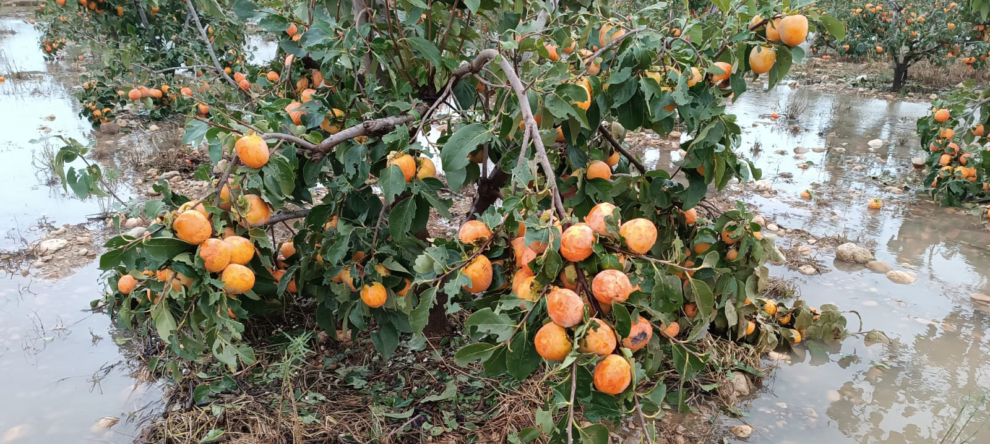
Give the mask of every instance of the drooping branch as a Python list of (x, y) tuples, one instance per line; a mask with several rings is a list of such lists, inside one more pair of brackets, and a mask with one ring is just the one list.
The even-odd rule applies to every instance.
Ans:
[(143, 26), (145, 30), (149, 30), (149, 23), (146, 14), (139, 1), (140, 0), (133, 0), (133, 3), (138, 12)]
[(234, 168), (239, 161), (239, 157), (233, 155), (228, 162), (228, 164), (220, 178), (220, 179), (217, 185), (216, 190), (213, 207), (219, 207), (221, 200), (221, 193), (224, 186), (231, 174)]
[[(538, 127), (529, 104), (525, 88), (508, 59), (503, 56), (500, 60), (500, 65), (517, 97), (527, 133), (531, 135), (532, 140), (536, 148), (536, 158), (544, 170), (548, 184), (551, 190), (551, 195), (555, 209), (562, 221), (568, 218), (557, 186), (553, 168), (549, 161), (545, 147), (539, 134)], [(525, 150), (525, 145), (521, 148)]]
[(647, 170), (643, 164), (622, 146), (604, 126), (600, 126), (599, 131), (603, 137), (613, 148), (624, 156), (639, 170), (641, 174), (646, 174)]
[[(422, 118), (430, 108), (428, 104), (420, 103), (414, 107), (412, 111), (396, 116), (390, 116), (363, 122), (359, 125), (347, 128), (325, 139), (317, 145), (313, 143), (294, 135), (281, 133), (266, 133), (259, 136), (264, 139), (274, 139), (287, 141), (309, 151), (316, 157), (320, 157), (326, 154), (334, 147), (344, 142), (361, 136), (370, 137), (380, 136), (391, 132), (395, 127), (410, 123)], [(495, 49), (487, 49), (482, 51), (469, 63), (465, 63), (452, 71), (450, 78), (451, 86), (464, 78), (478, 73), (499, 54)]]
[(220, 63), (213, 48), (213, 46), (205, 29), (202, 25), (198, 15), (191, 1), (192, 0), (185, 0), (187, 9), (195, 24), (212, 60), (215, 68), (222, 77), (238, 91), (243, 91), (233, 79), (227, 75)]
[(270, 225), (289, 220), (303, 218), (307, 216), (311, 212), (311, 208), (306, 208), (299, 210), (277, 214), (271, 217), (264, 223), (259, 225)]

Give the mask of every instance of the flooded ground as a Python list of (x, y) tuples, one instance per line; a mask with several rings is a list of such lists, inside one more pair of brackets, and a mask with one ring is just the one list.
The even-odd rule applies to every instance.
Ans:
[[(95, 262), (58, 281), (40, 279), (32, 273), (3, 274), (0, 287), (0, 383), (0, 443), (132, 442), (142, 415), (153, 411), (162, 393), (155, 385), (131, 377), (136, 370), (122, 351), (134, 345), (130, 339), (116, 334), (107, 315), (89, 311), (90, 301), (98, 299), (103, 292)], [(39, 35), (26, 21), (15, 16), (0, 17), (0, 73), (8, 79), (0, 85), (0, 132), (0, 173), (6, 188), (0, 203), (0, 250), (9, 251), (19, 249), (65, 224), (86, 224), (89, 215), (100, 211), (95, 201), (81, 201), (65, 194), (60, 186), (52, 186), (44, 169), (44, 157), (52, 155), (59, 145), (32, 144), (30, 140), (56, 133), (85, 140), (90, 126), (77, 117), (78, 104), (55, 74), (69, 68), (63, 65), (46, 63), (38, 46)], [(111, 429), (103, 427), (114, 422), (104, 417), (120, 419)], [(74, 244), (62, 248), (66, 253), (77, 248)]]
[[(990, 307), (971, 301), (972, 293), (989, 293), (990, 235), (981, 220), (960, 210), (938, 207), (916, 192), (922, 174), (914, 171), (910, 160), (920, 152), (914, 130), (915, 120), (927, 111), (927, 103), (890, 102), (786, 87), (768, 93), (750, 91), (732, 108), (744, 130), (744, 155), (754, 161), (772, 183), (773, 192), (750, 191), (753, 186), (739, 186), (730, 194), (758, 208), (764, 216), (784, 229), (804, 229), (816, 237), (839, 235), (871, 249), (878, 260), (918, 276), (915, 284), (901, 285), (863, 267), (834, 261), (834, 252), (808, 245), (826, 273), (808, 276), (780, 266), (770, 272), (797, 281), (802, 297), (815, 306), (828, 303), (862, 314), (865, 330), (880, 329), (889, 335), (891, 344), (865, 345), (862, 335), (850, 338), (835, 347), (808, 342), (785, 360), (765, 389), (743, 406), (743, 421), (756, 429), (749, 442), (788, 444), (884, 443), (889, 444), (959, 442), (980, 430), (974, 442), (990, 442), (985, 408), (954, 441), (956, 430), (943, 442), (954, 422), (957, 430), (968, 418), (968, 412), (958, 419), (959, 410), (972, 405), (990, 388), (990, 342)], [(797, 247), (802, 238), (780, 234), (776, 243), (783, 248)], [(866, 210), (870, 198), (884, 199), (881, 211)], [(856, 315), (849, 313), (851, 331), (859, 329)], [(800, 199), (800, 192), (811, 189), (814, 199)], [(867, 143), (875, 138), (884, 142), (879, 148)], [(782, 115), (776, 121), (768, 115), (774, 111)], [(740, 424), (739, 420), (728, 419), (726, 425)]]

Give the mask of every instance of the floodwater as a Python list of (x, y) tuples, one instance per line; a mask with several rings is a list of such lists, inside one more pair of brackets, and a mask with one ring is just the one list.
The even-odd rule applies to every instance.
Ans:
[[(150, 412), (159, 404), (161, 389), (132, 377), (137, 365), (125, 358), (125, 351), (132, 341), (111, 328), (111, 320), (104, 314), (89, 311), (90, 301), (101, 297), (103, 290), (95, 262), (58, 281), (43, 280), (30, 275), (0, 273), (0, 423), (0, 443), (132, 442), (143, 414)], [(54, 74), (67, 68), (62, 64), (46, 63), (38, 46), (39, 34), (23, 18), (0, 17), (0, 74), (8, 78), (0, 87), (0, 159), (0, 174), (6, 187), (0, 202), (0, 251), (14, 251), (45, 234), (38, 219), (54, 225), (86, 223), (87, 216), (100, 210), (95, 201), (81, 201), (64, 193), (60, 186), (46, 186), (48, 176), (34, 167), (46, 146), (28, 142), (50, 134), (61, 134), (83, 140), (89, 132), (88, 124), (77, 117), (78, 104)], [(100, 418), (115, 417), (121, 421), (109, 429), (95, 427)], [(61, 147), (53, 141), (49, 148)]]
[[(852, 336), (835, 347), (813, 342), (802, 344), (779, 368), (756, 396), (743, 405), (744, 418), (724, 420), (728, 426), (747, 423), (755, 427), (750, 443), (801, 444), (885, 443), (890, 444), (961, 442), (975, 434), (973, 442), (990, 442), (986, 407), (963, 428), (979, 398), (990, 390), (990, 307), (970, 301), (973, 293), (990, 294), (990, 235), (981, 219), (960, 210), (935, 206), (925, 194), (917, 194), (923, 173), (912, 170), (911, 158), (922, 154), (914, 129), (916, 119), (929, 111), (927, 103), (889, 102), (847, 94), (841, 95), (783, 85), (770, 92), (750, 91), (731, 107), (743, 129), (743, 155), (757, 163), (777, 194), (769, 198), (752, 191), (739, 192), (740, 198), (785, 229), (805, 229), (816, 237), (840, 235), (874, 250), (875, 258), (918, 277), (915, 284), (901, 285), (859, 266), (836, 263), (831, 252), (813, 252), (830, 272), (808, 276), (776, 266), (770, 273), (797, 281), (802, 298), (815, 307), (829, 302), (862, 315), (864, 330), (878, 329), (890, 336), (891, 344), (866, 345), (863, 336)], [(878, 211), (866, 210), (870, 198), (882, 198), (884, 207)], [(782, 235), (776, 240), (780, 247), (795, 247), (799, 243)], [(860, 329), (856, 315), (847, 312), (851, 332)], [(811, 202), (798, 197), (807, 188), (815, 194)], [(908, 187), (902, 195), (889, 192), (891, 185)], [(866, 143), (874, 138), (884, 141), (880, 148), (872, 148)], [(798, 159), (793, 149), (799, 147), (811, 150)], [(775, 111), (782, 115), (775, 121), (768, 115)]]

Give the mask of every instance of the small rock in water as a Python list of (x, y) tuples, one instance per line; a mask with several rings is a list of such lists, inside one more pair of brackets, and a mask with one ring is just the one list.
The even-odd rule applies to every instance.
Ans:
[(141, 220), (137, 218), (129, 218), (124, 222), (123, 227), (124, 229), (128, 229), (135, 228), (139, 226), (141, 222)]
[(148, 188), (145, 193), (149, 196), (154, 197), (160, 196), (162, 194), (153, 188)]
[(169, 171), (162, 174), (161, 173), (161, 178), (168, 180), (169, 179), (180, 176), (180, 172), (172, 170), (174, 171)]
[(65, 247), (68, 243), (68, 241), (63, 239), (49, 239), (42, 241), (39, 245), (39, 252), (43, 255), (47, 255), (55, 252)]
[(812, 151), (816, 153), (821, 153), (825, 151), (826, 149), (823, 147), (814, 147), (816, 148), (812, 148)]
[(796, 160), (803, 160), (807, 158), (802, 154), (796, 154), (793, 158)]
[(82, 244), (88, 244), (92, 242), (92, 241), (91, 237), (87, 236), (81, 236), (76, 238), (76, 242)]
[(758, 191), (772, 191), (772, 184), (768, 179), (762, 179), (754, 182), (754, 188)]
[(916, 277), (912, 274), (907, 272), (901, 271), (891, 271), (886, 274), (887, 278), (895, 283), (902, 284), (912, 284), (916, 282)]
[(838, 153), (843, 153), (847, 150), (846, 149), (841, 147), (838, 147), (833, 149), (833, 152)]
[(58, 236), (63, 234), (66, 232), (66, 228), (62, 227), (62, 228), (57, 229), (52, 232), (51, 233), (52, 236)]
[(746, 396), (750, 394), (749, 382), (747, 378), (743, 373), (739, 372), (733, 372), (730, 381), (732, 385), (734, 393), (738, 396)]
[(798, 267), (798, 271), (806, 275), (812, 275), (817, 273), (817, 269), (813, 266), (809, 265), (800, 265), (802, 266)]
[(84, 248), (79, 250), (78, 253), (81, 256), (86, 256), (89, 254), (89, 250)]
[(807, 240), (807, 242), (809, 245), (813, 245), (817, 243), (817, 239), (811, 238)]
[(897, 187), (892, 186), (890, 187), (885, 188), (885, 191), (890, 193), (893, 194), (903, 194), (904, 192), (903, 188)]
[(103, 417), (96, 422), (91, 428), (92, 431), (97, 431), (101, 429), (107, 429), (111, 428), (119, 422), (119, 418), (113, 417)]
[(853, 243), (846, 243), (837, 247), (836, 252), (836, 259), (842, 261), (858, 263), (864, 264), (870, 261), (873, 257), (869, 250)]
[(802, 245), (797, 248), (797, 252), (803, 256), (807, 256), (812, 254), (812, 250), (809, 246)]
[(970, 295), (971, 300), (978, 303), (986, 304), (990, 304), (990, 296), (980, 293), (975, 293)]
[(925, 167), (925, 159), (920, 157), (914, 157), (916, 158), (912, 158), (912, 163), (914, 167), (914, 168), (921, 169)]
[(801, 147), (797, 147), (793, 149), (793, 152), (796, 154), (804, 154), (810, 151), (806, 148)]
[(772, 351), (768, 353), (767, 357), (772, 361), (789, 360), (789, 356), (785, 354), (783, 354), (778, 352)]
[(874, 272), (881, 273), (885, 273), (891, 271), (891, 267), (884, 262), (880, 261), (870, 261), (865, 264), (867, 268)]
[(775, 406), (781, 409), (786, 410), (788, 407), (786, 403), (782, 402), (779, 402), (775, 404)]
[(766, 225), (767, 230), (771, 231), (773, 232), (778, 231), (779, 227), (775, 224), (771, 224), (773, 223)]
[(829, 390), (826, 395), (828, 401), (833, 402), (837, 402), (841, 400), (841, 396), (838, 391), (834, 390)]
[(761, 215), (755, 215), (752, 220), (753, 222), (758, 224), (765, 227), (766, 223), (765, 218)]
[(730, 428), (731, 433), (740, 439), (746, 439), (750, 437), (753, 431), (752, 427), (748, 425), (741, 425)]
[(779, 177), (784, 178), (792, 178), (793, 176), (793, 174), (789, 172), (781, 172), (779, 175)]

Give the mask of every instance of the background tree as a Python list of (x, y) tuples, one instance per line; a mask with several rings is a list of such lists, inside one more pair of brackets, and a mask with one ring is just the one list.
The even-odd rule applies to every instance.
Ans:
[(967, 69), (984, 69), (989, 49), (986, 14), (978, 12), (983, 9), (967, 9), (966, 5), (938, 0), (918, 0), (903, 2), (884, 2), (872, 3), (864, 0), (817, 2), (817, 6), (847, 25), (846, 39), (841, 39), (831, 35), (820, 36), (814, 40), (817, 48), (830, 47), (840, 54), (858, 57), (891, 57), (893, 72), (892, 91), (900, 91), (907, 81), (909, 68), (919, 62), (926, 61), (940, 68), (956, 63), (964, 63)]
[[(683, 381), (696, 377), (710, 359), (698, 340), (713, 335), (763, 350), (812, 338), (837, 341), (846, 335), (845, 320), (833, 305), (814, 310), (799, 301), (790, 307), (760, 296), (769, 276), (765, 261), (781, 256), (742, 206), (723, 213), (703, 200), (709, 187), (761, 177), (751, 163), (736, 156), (741, 132), (725, 103), (747, 91), (745, 76), (767, 75), (771, 88), (787, 73), (809, 31), (844, 34), (836, 19), (768, 2), (717, 0), (702, 13), (660, 3), (636, 10), (591, 1), (527, 2), (486, 0), (350, 2), (261, 6), (238, 0), (226, 9), (185, 3), (188, 16), (221, 79), (227, 79), (197, 8), (218, 22), (255, 22), (280, 44), (277, 58), (262, 65), (238, 64), (231, 70), (242, 76), (199, 89), (195, 78), (176, 76), (167, 86), (190, 94), (185, 141), (195, 148), (205, 143), (213, 164), (200, 170), (222, 169), (209, 195), (185, 197), (172, 192), (164, 180), (155, 185), (163, 199), (125, 206), (126, 213), (156, 221), (142, 237), (114, 236), (100, 262), (112, 290), (104, 304), (121, 325), (153, 329), (171, 352), (166, 367), (176, 376), (193, 363), (217, 359), (232, 371), (255, 364), (256, 355), (244, 332), (290, 316), (342, 336), (367, 334), (379, 353), (389, 359), (402, 341), (420, 341), (431, 332), (447, 332), (451, 315), (458, 315), (471, 342), (454, 357), (462, 366), (479, 360), (488, 376), (525, 379), (545, 363), (555, 395), (548, 403), (552, 419), (541, 431), (556, 442), (607, 442), (608, 431), (601, 423), (580, 427), (574, 416), (579, 407), (592, 422), (637, 411), (640, 420), (660, 414), (663, 401), (684, 408), (684, 384), (669, 396), (660, 375), (672, 367)], [(620, 144), (626, 129), (668, 134), (676, 127), (686, 135), (676, 181), (666, 170), (649, 170)], [(479, 190), (457, 238), (433, 237), (426, 230), (432, 211), (451, 219), (452, 200), (468, 186)], [(88, 148), (70, 139), (60, 154), (65, 182), (81, 195), (98, 191), (98, 168), (76, 169), (72, 164)], [(127, 95), (152, 110), (138, 85)]]

